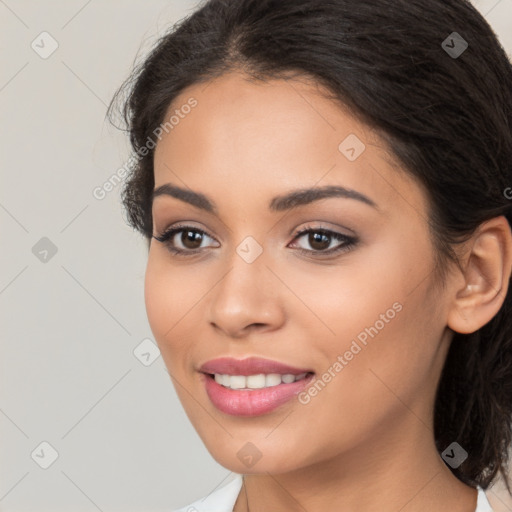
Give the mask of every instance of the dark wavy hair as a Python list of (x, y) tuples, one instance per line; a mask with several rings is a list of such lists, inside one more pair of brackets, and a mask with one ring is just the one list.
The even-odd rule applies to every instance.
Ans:
[[(512, 184), (512, 65), (497, 37), (482, 15), (467, 0), (210, 0), (202, 3), (188, 16), (176, 23), (155, 45), (115, 95), (109, 108), (110, 118), (118, 103), (136, 157), (121, 192), (129, 224), (151, 241), (152, 231), (151, 196), (154, 185), (153, 150), (147, 147), (175, 97), (187, 87), (238, 69), (254, 80), (300, 76), (312, 78), (359, 119), (377, 131), (403, 169), (423, 185), (429, 199), (429, 223), (442, 279), (448, 262), (458, 264), (454, 246), (468, 239), (482, 222), (503, 214), (512, 225), (511, 201), (506, 192)], [(455, 440), (469, 453), (468, 458), (452, 472), (466, 484), (487, 489), (500, 471), (508, 490), (512, 494), (507, 472), (512, 426), (512, 294), (510, 289), (498, 314), (478, 331), (466, 335), (455, 332), (437, 389), (434, 414), (434, 436), (440, 454)], [(453, 32), (458, 32), (469, 46), (461, 55), (450, 55), (445, 47), (455, 47)]]

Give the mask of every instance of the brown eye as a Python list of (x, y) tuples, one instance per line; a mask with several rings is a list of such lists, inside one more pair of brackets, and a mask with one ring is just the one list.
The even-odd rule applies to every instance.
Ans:
[(214, 239), (205, 232), (192, 226), (176, 226), (169, 229), (160, 235), (152, 237), (165, 245), (173, 254), (184, 254), (188, 253), (193, 254), (198, 252), (202, 249), (201, 244), (206, 238)]
[[(321, 257), (343, 252), (347, 251), (357, 244), (358, 238), (346, 235), (323, 228), (319, 227), (317, 228), (307, 228), (295, 234), (295, 240), (305, 239), (311, 249), (307, 249), (299, 246), (299, 251), (304, 254), (317, 256)], [(333, 247), (330, 247), (333, 240), (339, 243)]]
[(330, 244), (330, 237), (324, 233), (310, 231), (308, 238), (308, 242), (313, 249), (321, 251), (327, 249)]
[[(295, 235), (294, 241), (302, 238), (306, 239), (305, 235), (307, 235), (307, 243), (312, 249), (307, 249), (300, 247), (298, 249), (301, 253), (320, 257), (332, 255), (348, 251), (357, 244), (358, 240), (356, 237), (349, 236), (323, 228), (309, 228), (298, 232)], [(202, 242), (207, 238), (217, 241), (203, 230), (190, 226), (179, 225), (170, 228), (160, 235), (152, 237), (165, 245), (170, 252), (176, 255), (191, 256), (200, 252), (205, 246), (201, 247)], [(330, 247), (333, 240), (339, 243), (333, 247)]]
[(181, 230), (181, 236), (180, 240), (183, 245), (188, 249), (196, 249), (200, 247), (202, 240), (203, 235), (199, 232), (194, 230), (190, 230)]

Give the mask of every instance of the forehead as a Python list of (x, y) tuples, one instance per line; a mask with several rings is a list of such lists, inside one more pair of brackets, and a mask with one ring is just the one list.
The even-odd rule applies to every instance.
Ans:
[[(398, 170), (399, 165), (388, 152), (384, 143), (371, 128), (359, 121), (340, 105), (327, 98), (321, 88), (310, 81), (287, 79), (252, 82), (243, 73), (231, 72), (211, 81), (192, 85), (176, 97), (165, 116), (166, 120), (174, 115), (173, 127), (163, 134), (155, 150), (155, 188), (167, 182), (184, 185), (196, 190), (221, 192), (225, 198), (245, 190), (263, 192), (273, 195), (291, 188), (319, 185), (339, 185), (377, 195), (381, 202), (392, 202), (404, 194), (417, 203), (423, 201), (422, 194), (414, 180)], [(192, 100), (198, 103), (193, 108), (182, 108)], [(354, 160), (354, 152), (346, 152), (352, 145), (356, 151)]]

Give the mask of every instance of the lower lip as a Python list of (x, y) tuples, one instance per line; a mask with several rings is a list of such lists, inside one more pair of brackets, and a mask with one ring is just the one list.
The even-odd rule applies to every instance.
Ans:
[(284, 383), (266, 388), (250, 390), (236, 390), (224, 387), (216, 382), (213, 378), (203, 372), (202, 376), (204, 380), (207, 394), (214, 406), (222, 412), (228, 414), (236, 416), (255, 416), (269, 413), (290, 400), (298, 394), (310, 383), (314, 376), (313, 373), (300, 380), (292, 383)]

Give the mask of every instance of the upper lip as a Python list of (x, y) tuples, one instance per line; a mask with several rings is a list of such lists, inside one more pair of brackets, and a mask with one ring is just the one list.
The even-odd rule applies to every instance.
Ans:
[(229, 357), (222, 357), (207, 361), (198, 370), (204, 373), (215, 374), (222, 374), (248, 376), (247, 375), (276, 373), (279, 374), (290, 374), (297, 375), (304, 373), (313, 372), (309, 369), (293, 367), (273, 360), (256, 357), (250, 357), (243, 359), (237, 359)]

